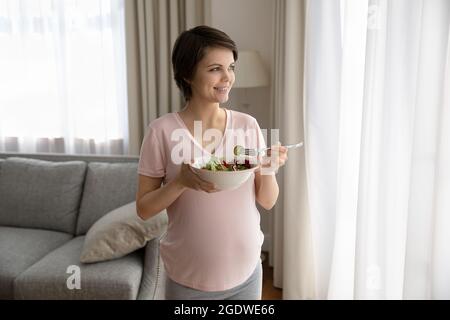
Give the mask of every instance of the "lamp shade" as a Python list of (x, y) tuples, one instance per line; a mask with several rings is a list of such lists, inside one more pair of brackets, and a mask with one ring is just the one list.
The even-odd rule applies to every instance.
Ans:
[(235, 79), (234, 88), (242, 88), (263, 87), (269, 85), (269, 76), (266, 70), (261, 57), (257, 51), (253, 50), (248, 50), (244, 51), (239, 51), (238, 59), (236, 63)]

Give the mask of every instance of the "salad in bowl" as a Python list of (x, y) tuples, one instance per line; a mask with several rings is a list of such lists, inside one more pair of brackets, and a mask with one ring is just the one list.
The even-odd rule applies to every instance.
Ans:
[(249, 159), (244, 159), (244, 161), (239, 161), (238, 158), (234, 158), (233, 162), (226, 162), (226, 160), (222, 158), (213, 157), (200, 169), (204, 169), (212, 171), (240, 171), (250, 169), (252, 168), (252, 166)]
[(256, 161), (251, 161), (250, 157), (236, 157), (231, 161), (226, 161), (225, 159), (212, 156), (210, 159), (198, 158), (191, 166), (192, 170), (202, 179), (215, 184), (218, 190), (233, 190), (237, 188), (247, 181), (254, 171), (259, 168), (259, 166)]

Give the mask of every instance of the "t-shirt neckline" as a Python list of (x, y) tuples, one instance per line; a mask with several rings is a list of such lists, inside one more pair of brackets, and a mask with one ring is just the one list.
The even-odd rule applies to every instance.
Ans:
[(179, 114), (179, 112), (174, 112), (175, 117), (177, 121), (183, 129), (185, 129), (189, 137), (193, 142), (196, 145), (204, 152), (210, 155), (216, 154), (219, 149), (222, 148), (228, 131), (229, 128), (230, 130), (231, 121), (230, 116), (231, 118), (231, 110), (226, 109), (228, 108), (222, 108), (225, 110), (226, 114), (226, 123), (225, 130), (222, 134), (222, 136), (220, 142), (215, 149), (213, 154), (212, 154), (203, 147), (195, 138), (187, 127), (183, 120)]

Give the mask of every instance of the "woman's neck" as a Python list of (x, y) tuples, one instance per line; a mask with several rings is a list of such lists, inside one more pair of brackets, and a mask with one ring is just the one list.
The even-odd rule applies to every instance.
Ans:
[(194, 100), (189, 100), (184, 108), (183, 108), (182, 112), (189, 115), (195, 121), (201, 121), (205, 123), (209, 123), (219, 116), (220, 112), (220, 108), (219, 103), (200, 103)]

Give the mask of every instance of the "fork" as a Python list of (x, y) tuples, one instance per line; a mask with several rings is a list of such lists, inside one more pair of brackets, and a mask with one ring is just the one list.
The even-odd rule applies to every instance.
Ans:
[[(261, 148), (259, 149), (245, 148), (239, 145), (236, 145), (234, 149), (234, 153), (236, 156), (241, 155), (251, 156), (255, 156), (264, 151), (271, 149), (271, 147)], [(288, 149), (293, 148), (297, 148), (303, 146), (303, 142), (298, 142), (300, 143), (288, 145), (284, 146)]]

